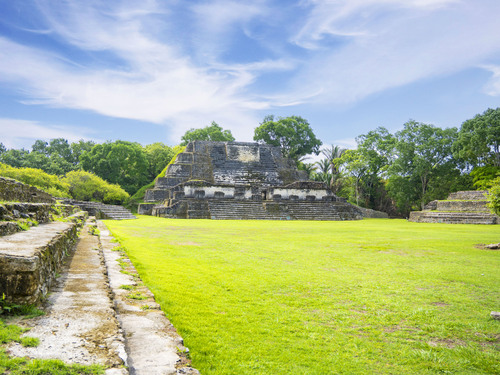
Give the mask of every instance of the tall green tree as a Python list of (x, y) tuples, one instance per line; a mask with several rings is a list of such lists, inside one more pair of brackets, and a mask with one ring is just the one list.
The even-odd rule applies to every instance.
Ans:
[(187, 131), (181, 138), (181, 145), (184, 146), (188, 144), (189, 142), (197, 140), (214, 141), (234, 141), (235, 139), (232, 134), (230, 130), (225, 130), (219, 125), (213, 121), (210, 126), (198, 129), (193, 128)]
[(130, 194), (132, 194), (144, 185), (148, 183), (148, 162), (146, 154), (141, 144), (123, 141), (116, 141), (94, 145), (90, 151), (84, 152), (80, 157), (82, 167), (85, 171), (92, 172), (103, 179), (110, 183), (119, 185)]
[(481, 114), (477, 114), (474, 118), (467, 120), (462, 123), (457, 139), (453, 146), (453, 152), (456, 157), (462, 159), (470, 165), (476, 167), (491, 165), (496, 167), (500, 167), (500, 108), (488, 109)]
[(160, 173), (171, 160), (176, 153), (172, 148), (160, 142), (155, 143), (151, 144), (144, 147), (148, 163), (148, 179), (151, 181)]
[(411, 120), (404, 124), (404, 129), (395, 134), (395, 148), (396, 156), (388, 170), (389, 176), (389, 182), (388, 187), (390, 195), (396, 199), (400, 208), (407, 213), (417, 202), (422, 209), (429, 200), (436, 198), (429, 195), (431, 185), (438, 177), (456, 173), (458, 165), (456, 160), (452, 156), (452, 146), (457, 137), (457, 128), (451, 128), (445, 129)]
[(285, 117), (279, 117), (275, 119), (273, 115), (265, 116), (263, 122), (254, 130), (254, 140), (264, 142), (271, 145), (280, 147), (285, 157), (289, 157), (298, 162), (300, 157), (313, 153), (317, 155), (319, 154), (322, 143), (315, 135), (308, 121), (298, 116)]

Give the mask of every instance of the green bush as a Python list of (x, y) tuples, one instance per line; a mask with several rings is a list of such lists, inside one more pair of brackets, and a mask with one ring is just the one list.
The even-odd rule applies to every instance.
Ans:
[(0, 176), (12, 178), (23, 183), (36, 187), (56, 197), (70, 197), (68, 184), (60, 180), (57, 176), (49, 174), (40, 169), (30, 168), (17, 168), (1, 163), (0, 164)]
[(492, 212), (500, 216), (500, 177), (498, 177), (492, 181), (492, 186), (489, 190), (489, 207), (491, 208)]
[(475, 187), (479, 190), (484, 190), (488, 189), (492, 186), (494, 181), (497, 176), (500, 176), (500, 167), (495, 166), (491, 165), (486, 165), (488, 166), (477, 167), (472, 170), (470, 174), (473, 178), (473, 183)]
[(96, 201), (114, 204), (120, 204), (129, 197), (129, 194), (118, 185), (109, 183), (92, 173), (83, 171), (71, 171), (61, 180), (68, 185), (70, 194), (74, 199), (86, 201)]

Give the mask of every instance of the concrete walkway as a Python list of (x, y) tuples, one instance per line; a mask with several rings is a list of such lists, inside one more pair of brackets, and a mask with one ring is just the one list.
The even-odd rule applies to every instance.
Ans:
[[(90, 233), (95, 223), (87, 222), (81, 232), (80, 239), (74, 252), (67, 260), (56, 285), (52, 289), (47, 301), (46, 315), (15, 323), (32, 328), (26, 335), (40, 338), (40, 345), (34, 348), (26, 348), (16, 343), (8, 347), (9, 355), (42, 358), (60, 359), (67, 363), (91, 364), (96, 363), (106, 366), (106, 375), (131, 375), (199, 374), (182, 355), (188, 351), (183, 345), (181, 338), (156, 304), (152, 295), (140, 281), (135, 270), (123, 253), (112, 249), (119, 245), (113, 242), (108, 230), (102, 222), (98, 222), (101, 238)], [(126, 274), (122, 272), (125, 267)]]

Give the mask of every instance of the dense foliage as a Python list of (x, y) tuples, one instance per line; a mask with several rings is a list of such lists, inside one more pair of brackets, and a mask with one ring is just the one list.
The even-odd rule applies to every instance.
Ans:
[(198, 140), (211, 141), (234, 141), (235, 139), (232, 134), (230, 130), (225, 130), (219, 125), (215, 122), (212, 122), (212, 124), (203, 128), (197, 129), (193, 128), (187, 131), (181, 138), (181, 146), (186, 146), (189, 142)]
[(48, 174), (42, 170), (34, 168), (17, 168), (1, 163), (0, 164), (0, 176), (11, 178), (24, 183), (38, 188), (56, 197), (70, 197), (69, 188), (68, 184), (60, 180), (57, 176)]
[(500, 108), (496, 109), (488, 109), (481, 114), (476, 115), (473, 119), (469, 119), (463, 123), (458, 134), (458, 138), (454, 144), (453, 149), (455, 156), (462, 159), (470, 165), (475, 166), (493, 165), (500, 168)]
[(66, 175), (61, 181), (69, 186), (69, 192), (72, 198), (85, 201), (96, 201), (111, 204), (122, 204), (130, 195), (117, 184), (111, 184), (105, 181), (101, 178), (92, 173), (83, 171), (70, 171)]
[(500, 216), (500, 177), (498, 177), (492, 182), (492, 186), (489, 190), (489, 207), (491, 208), (492, 212)]
[(40, 169), (50, 174), (60, 176), (70, 171), (79, 169), (79, 158), (82, 153), (89, 150), (94, 146), (94, 142), (81, 140), (70, 144), (68, 141), (62, 138), (57, 138), (47, 142), (42, 140), (38, 140), (33, 144), (31, 152), (23, 149), (18, 150), (14, 149), (6, 150), (0, 146), (0, 162), (16, 167), (27, 167)]

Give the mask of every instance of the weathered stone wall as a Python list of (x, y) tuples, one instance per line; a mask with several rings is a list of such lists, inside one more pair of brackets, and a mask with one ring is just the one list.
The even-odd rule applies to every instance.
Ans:
[(29, 185), (19, 182), (15, 180), (3, 177), (0, 177), (0, 201), (4, 201), (13, 202), (17, 201), (22, 202), (55, 203), (55, 199), (49, 194)]
[(88, 215), (84, 211), (72, 216), (72, 220), (68, 222), (53, 222), (34, 227), (27, 231), (20, 232), (0, 238), (0, 295), (5, 294), (6, 300), (10, 302), (35, 304), (47, 293), (55, 278), (65, 256), (70, 252), (78, 237), (78, 232)]
[(389, 216), (388, 214), (384, 212), (366, 208), (361, 207), (357, 207), (358, 210), (360, 210), (364, 218), (389, 218)]
[(487, 205), (487, 201), (483, 200), (465, 200), (461, 201), (455, 200), (447, 200), (445, 201), (438, 201), (436, 210), (441, 211), (446, 211), (469, 212), (485, 212), (489, 214), (490, 210)]
[(485, 200), (487, 199), (488, 191), (486, 190), (479, 191), (479, 190), (475, 191), (474, 190), (470, 191), (460, 191), (452, 193), (448, 196), (448, 200)]

